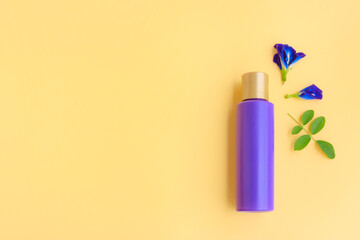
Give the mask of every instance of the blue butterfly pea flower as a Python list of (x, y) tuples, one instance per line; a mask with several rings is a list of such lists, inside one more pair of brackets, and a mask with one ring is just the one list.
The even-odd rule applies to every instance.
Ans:
[(313, 84), (309, 86), (294, 94), (290, 95), (286, 95), (285, 98), (295, 97), (296, 98), (301, 98), (307, 100), (318, 99), (322, 99), (323, 97), (322, 90), (318, 88), (315, 84)]
[(292, 47), (286, 44), (275, 44), (274, 48), (278, 51), (277, 52), (274, 56), (273, 58), (273, 62), (277, 64), (281, 71), (282, 79), (283, 83), (285, 83), (287, 74), (294, 64), (306, 56), (304, 53), (300, 52), (297, 53)]

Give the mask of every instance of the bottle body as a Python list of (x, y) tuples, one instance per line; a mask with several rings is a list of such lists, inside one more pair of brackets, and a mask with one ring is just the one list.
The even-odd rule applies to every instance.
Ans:
[(242, 102), (237, 105), (236, 123), (236, 171), (237, 211), (272, 211), (274, 208), (274, 105), (270, 102), (264, 99), (249, 99)]

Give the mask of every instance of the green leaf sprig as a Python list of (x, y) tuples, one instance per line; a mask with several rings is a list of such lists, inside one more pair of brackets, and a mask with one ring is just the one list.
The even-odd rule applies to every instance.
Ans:
[(293, 128), (292, 130), (292, 134), (295, 135), (299, 133), (303, 130), (307, 133), (307, 134), (300, 136), (296, 141), (294, 145), (294, 150), (297, 151), (304, 149), (308, 144), (312, 138), (317, 144), (318, 144), (320, 148), (326, 155), (329, 159), (334, 159), (335, 157), (335, 151), (333, 145), (328, 142), (321, 140), (316, 140), (313, 136), (322, 130), (325, 124), (325, 118), (322, 116), (316, 118), (311, 124), (310, 129), (310, 133), (305, 127), (306, 123), (307, 124), (313, 119), (314, 115), (314, 111), (313, 110), (309, 110), (305, 112), (304, 112), (302, 116), (301, 117), (301, 123), (299, 122), (292, 116), (288, 113), (288, 114), (298, 125)]

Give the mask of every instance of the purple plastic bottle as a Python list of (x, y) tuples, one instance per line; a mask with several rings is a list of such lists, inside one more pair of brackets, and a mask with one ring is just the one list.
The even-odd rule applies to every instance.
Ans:
[(237, 105), (236, 125), (236, 146), (237, 156), (236, 171), (237, 211), (272, 211), (274, 208), (274, 105), (268, 101), (268, 74), (260, 72), (251, 72), (243, 75), (242, 83), (243, 101)]

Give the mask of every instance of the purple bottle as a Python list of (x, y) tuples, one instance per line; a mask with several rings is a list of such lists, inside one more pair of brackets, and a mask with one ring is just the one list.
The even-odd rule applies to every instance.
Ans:
[(236, 171), (237, 211), (272, 211), (274, 208), (274, 105), (268, 101), (268, 74), (260, 72), (251, 72), (243, 75), (242, 83), (243, 101), (237, 105), (236, 125), (236, 146), (237, 156)]

